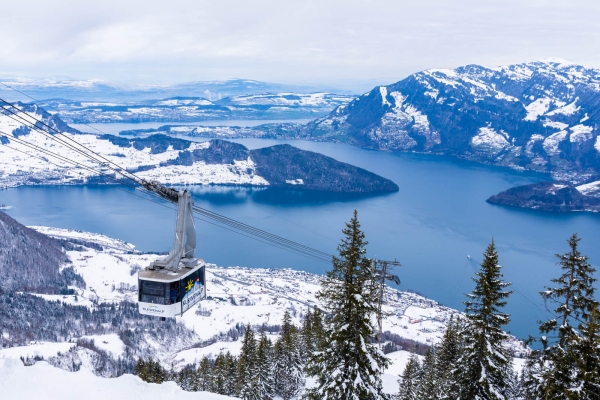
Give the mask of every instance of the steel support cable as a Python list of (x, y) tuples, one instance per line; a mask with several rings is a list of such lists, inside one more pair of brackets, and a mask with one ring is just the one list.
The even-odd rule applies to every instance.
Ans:
[[(296, 250), (280, 246), (280, 245), (275, 242), (262, 240), (258, 237), (254, 235), (251, 236), (235, 230), (203, 218), (199, 216), (195, 215), (194, 218), (212, 225), (226, 230), (245, 237), (286, 251), (294, 253), (301, 256), (307, 257), (320, 262), (329, 263), (332, 261), (329, 259), (325, 260), (325, 259), (317, 257), (313, 255), (300, 252)], [(178, 211), (176, 209), (143, 196), (121, 189), (117, 188), (117, 189), (122, 190), (135, 196), (152, 202), (159, 205), (174, 211)], [(164, 201), (165, 199), (161, 197), (158, 198)]]
[(208, 217), (219, 220), (219, 221), (237, 226), (241, 229), (249, 229), (259, 234), (264, 235), (271, 238), (282, 242), (292, 246), (297, 246), (304, 249), (304, 250), (312, 252), (318, 255), (327, 257), (331, 257), (331, 254), (327, 253), (321, 251), (301, 244), (270, 233), (240, 222), (224, 217), (219, 214), (214, 213), (208, 210), (197, 207), (194, 209), (199, 213)]
[(194, 210), (202, 215), (228, 225), (244, 231), (251, 232), (262, 237), (268, 238), (279, 242), (283, 245), (299, 249), (299, 250), (306, 251), (321, 257), (326, 257), (330, 260), (331, 254), (326, 253), (301, 244), (270, 233), (243, 223), (237, 221), (194, 205)]
[[(106, 167), (122, 175), (126, 178), (132, 180), (135, 184), (146, 181), (131, 173), (124, 168), (100, 155), (92, 150), (70, 138), (63, 133), (39, 120), (34, 117), (30, 114), (17, 108), (17, 107), (0, 98), (1, 101), (20, 111), (17, 113), (0, 104), (0, 108), (14, 115), (5, 115), (17, 122), (24, 123), (28, 128), (33, 129), (45, 136), (60, 143), (84, 156), (91, 160), (96, 162), (101, 165), (106, 165)], [(67, 143), (48, 132), (39, 127), (36, 123), (29, 121), (18, 114), (24, 114), (26, 115), (35, 121), (40, 123), (56, 132), (59, 135), (68, 139), (72, 142), (101, 158), (103, 162), (71, 144)], [(114, 165), (118, 168), (111, 167), (110, 164)]]
[[(247, 229), (241, 229), (230, 222), (238, 222), (227, 218), (228, 221), (221, 219), (217, 220), (218, 224), (196, 216), (195, 218), (227, 230), (272, 246), (298, 254), (313, 259), (317, 261), (329, 263), (329, 259), (309, 251), (303, 250), (298, 247), (307, 247), (296, 243), (297, 246), (291, 246), (280, 241), (270, 236), (277, 236), (264, 231), (263, 232), (269, 236), (258, 234), (252, 230), (260, 231), (260, 230), (245, 224), (239, 223), (237, 224), (246, 225)], [(50, 156), (84, 169), (96, 174), (103, 176), (115, 182), (126, 186), (133, 189), (137, 189), (138, 187), (121, 181), (110, 175), (105, 174), (60, 155), (54, 153), (9, 135), (4, 132), (0, 131), (0, 135), (9, 138), (19, 144), (41, 152)], [(149, 201), (175, 211), (175, 209), (151, 199), (120, 188), (116, 188), (125, 192)], [(7, 147), (27, 155), (57, 166), (61, 168), (69, 168), (65, 166), (61, 166), (50, 161), (6, 145)], [(200, 213), (207, 218), (215, 219), (214, 213)], [(147, 193), (154, 196), (158, 199), (165, 200), (152, 192), (144, 190), (143, 193)], [(239, 230), (255, 237), (252, 237), (228, 228), (223, 225)]]

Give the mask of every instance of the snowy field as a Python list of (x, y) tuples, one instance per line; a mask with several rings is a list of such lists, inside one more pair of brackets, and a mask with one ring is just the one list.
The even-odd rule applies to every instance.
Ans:
[[(209, 264), (206, 274), (207, 298), (178, 319), (197, 335), (197, 341), (208, 343), (205, 347), (182, 345), (175, 352), (167, 353), (156, 344), (155, 354), (165, 366), (180, 368), (186, 364), (199, 362), (203, 356), (216, 357), (221, 351), (239, 355), (241, 341), (230, 341), (225, 334), (237, 324), (250, 324), (254, 326), (280, 324), (285, 310), (290, 310), (295, 324), (299, 326), (307, 308), (320, 305), (315, 296), (320, 286), (322, 276), (288, 269), (253, 269), (238, 267), (220, 267)], [(102, 235), (73, 230), (43, 227), (31, 227), (37, 231), (56, 238), (71, 238), (99, 244), (104, 250), (100, 251), (86, 247), (79, 251), (69, 251), (68, 255), (76, 272), (82, 276), (88, 285), (86, 289), (75, 288), (74, 295), (36, 295), (45, 299), (86, 306), (93, 310), (99, 302), (137, 301), (137, 272), (159, 256), (136, 252), (134, 245)], [(383, 330), (429, 345), (439, 342), (450, 317), (458, 312), (419, 295), (386, 287), (384, 311), (390, 316), (383, 322)], [(110, 384), (104, 387), (97, 382), (103, 382), (89, 372), (68, 373), (54, 368), (44, 363), (26, 370), (42, 374), (50, 370), (56, 380), (49, 380), (48, 384), (61, 399), (69, 399), (68, 394), (58, 385), (51, 386), (49, 382), (74, 381), (89, 382), (90, 387), (98, 387), (97, 397), (85, 398), (107, 398), (125, 386), (132, 386), (124, 393), (143, 392), (151, 387), (137, 378), (130, 376), (110, 380)], [(10, 372), (0, 371), (0, 382), (22, 384), (26, 375), (19, 358), (43, 357), (45, 360), (59, 352), (66, 353), (76, 343), (31, 343), (31, 345), (0, 350), (0, 368), (6, 370), (10, 364)], [(393, 394), (397, 389), (397, 378), (411, 354), (405, 351), (398, 351), (387, 355), (392, 362), (383, 378), (385, 390)], [(83, 339), (94, 340), (95, 346), (117, 357), (125, 352), (125, 345), (116, 334), (85, 336)], [(525, 353), (525, 347), (514, 338), (508, 345), (517, 353)], [(179, 393), (173, 382), (160, 389), (162, 395)], [(26, 387), (19, 397), (36, 398), (36, 389)], [(44, 387), (37, 382), (35, 387)], [(196, 397), (210, 399), (214, 397)]]

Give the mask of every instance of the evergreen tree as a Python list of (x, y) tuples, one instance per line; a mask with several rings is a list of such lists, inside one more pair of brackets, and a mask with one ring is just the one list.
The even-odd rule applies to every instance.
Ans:
[(225, 355), (225, 361), (227, 368), (226, 367), (227, 372), (225, 386), (225, 394), (229, 396), (233, 396), (237, 395), (238, 370), (237, 358), (235, 357), (228, 351)]
[(226, 394), (226, 389), (227, 373), (228, 373), (225, 356), (222, 352), (215, 359), (212, 368), (212, 379), (211, 392), (219, 394)]
[(522, 370), (520, 380), (520, 399), (527, 400), (541, 400), (546, 398), (547, 394), (547, 382), (549, 378), (549, 365), (545, 356), (547, 353), (543, 350), (534, 350), (529, 355)]
[(148, 382), (148, 367), (145, 361), (140, 357), (137, 361), (134, 367), (134, 374), (138, 376), (144, 381)]
[(455, 366), (461, 355), (462, 347), (462, 341), (459, 334), (461, 328), (460, 321), (451, 317), (436, 353), (435, 375), (437, 383), (437, 395), (440, 400), (445, 399), (452, 400), (458, 398), (459, 390), (457, 379), (456, 380), (457, 372)]
[(280, 336), (276, 342), (274, 348), (274, 366), (275, 374), (274, 378), (275, 388), (275, 392), (285, 400), (291, 399), (299, 394), (304, 385), (304, 378), (303, 374), (304, 366), (301, 353), (301, 339), (297, 328), (292, 324), (290, 315), (287, 309), (284, 314)]
[(578, 357), (577, 364), (577, 374), (575, 378), (575, 384), (572, 399), (585, 400), (600, 399), (600, 318), (598, 305), (595, 305), (586, 321), (579, 326), (581, 336), (577, 339), (576, 348)]
[(412, 354), (398, 382), (400, 387), (397, 396), (396, 396), (398, 400), (416, 400), (419, 387), (422, 375), (421, 366), (419, 360), (416, 355)]
[(196, 373), (198, 382), (198, 391), (212, 391), (212, 368), (211, 363), (208, 357), (204, 356), (201, 360), (200, 364)]
[(309, 308), (306, 313), (303, 320), (301, 331), (301, 347), (302, 361), (306, 364), (310, 355), (316, 350), (315, 337), (312, 326), (313, 326), (313, 314)]
[(309, 371), (316, 377), (317, 385), (310, 393), (310, 397), (321, 399), (369, 399), (379, 399), (387, 397), (382, 391), (381, 373), (389, 362), (372, 342), (374, 333), (373, 317), (377, 310), (377, 288), (373, 270), (370, 262), (365, 256), (367, 244), (355, 211), (354, 216), (343, 231), (344, 237), (338, 247), (339, 257), (333, 257), (333, 267), (322, 282), (322, 286), (317, 296), (321, 301), (327, 314), (325, 333), (328, 348), (315, 354), (310, 361)]
[(494, 399), (506, 399), (506, 392), (508, 385), (508, 376), (512, 362), (512, 357), (503, 345), (508, 338), (507, 334), (502, 330), (502, 326), (509, 322), (509, 316), (499, 310), (506, 305), (506, 299), (512, 292), (504, 290), (511, 284), (502, 281), (501, 267), (498, 263), (498, 255), (493, 241), (485, 251), (480, 270), (473, 279), (476, 284), (473, 293), (467, 295), (469, 300), (465, 302), (467, 318), (465, 326), (462, 332), (465, 342), (464, 351), (457, 364), (461, 389), (460, 398), (465, 400)]
[(436, 375), (436, 361), (435, 350), (432, 346), (427, 352), (422, 365), (422, 371), (420, 383), (417, 393), (416, 400), (438, 400), (438, 391)]
[(238, 385), (237, 394), (244, 400), (259, 400), (260, 396), (258, 391), (257, 380), (258, 373), (257, 364), (257, 345), (254, 333), (251, 328), (250, 323), (246, 327), (242, 341), (242, 347), (238, 363)]
[[(554, 399), (567, 399), (577, 395), (571, 392), (580, 390), (574, 381), (579, 357), (577, 353), (576, 345), (578, 341), (578, 334), (574, 327), (574, 321), (587, 319), (595, 304), (593, 283), (597, 280), (591, 276), (596, 271), (588, 262), (588, 257), (582, 256), (578, 249), (579, 238), (574, 233), (568, 241), (571, 250), (567, 253), (562, 255), (556, 254), (563, 273), (559, 278), (552, 280), (556, 287), (547, 287), (541, 294), (545, 302), (555, 302), (554, 317), (540, 325), (540, 330), (543, 335), (556, 336), (558, 340), (550, 345), (544, 342), (548, 359), (552, 368), (551, 373), (546, 381), (548, 397)], [(548, 340), (546, 336), (543, 342)]]
[(263, 329), (260, 335), (257, 353), (258, 383), (257, 381), (260, 398), (264, 400), (271, 400), (274, 396), (274, 388), (272, 350), (272, 343), (267, 337)]

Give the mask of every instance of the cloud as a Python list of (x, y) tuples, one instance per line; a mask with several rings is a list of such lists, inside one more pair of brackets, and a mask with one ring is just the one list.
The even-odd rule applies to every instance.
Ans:
[(5, 17), (0, 29), (4, 44), (0, 48), (0, 74), (16, 76), (65, 76), (151, 83), (170, 83), (191, 80), (221, 79), (240, 77), (282, 82), (336, 84), (363, 81), (393, 82), (415, 71), (436, 67), (453, 67), (470, 63), (495, 65), (551, 56), (557, 56), (592, 66), (600, 66), (600, 34), (595, 17), (600, 9), (600, 3), (583, 1), (444, 0), (413, 2), (391, 1), (270, 1), (187, 1), (130, 0), (126, 1), (78, 2), (57, 0), (16, 2), (3, 10)]

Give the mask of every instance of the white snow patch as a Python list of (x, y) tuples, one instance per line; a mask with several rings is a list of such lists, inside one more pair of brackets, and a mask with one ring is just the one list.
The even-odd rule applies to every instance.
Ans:
[(118, 335), (113, 333), (113, 334), (96, 335), (88, 336), (83, 336), (82, 339), (92, 340), (94, 341), (94, 345), (98, 348), (112, 354), (114, 358), (119, 358), (117, 357), (122, 356), (125, 351), (125, 345)]
[(600, 181), (596, 181), (594, 182), (593, 182), (577, 186), (576, 187), (577, 190), (584, 195), (589, 196), (593, 196), (595, 197), (600, 196)]
[(600, 136), (597, 136), (596, 141), (594, 145), (595, 149), (599, 152), (600, 152)]
[(561, 153), (558, 147), (560, 142), (566, 139), (568, 133), (566, 130), (562, 130), (548, 137), (544, 140), (543, 147), (547, 154), (552, 156)]
[(592, 139), (593, 135), (592, 136), (593, 127), (580, 124), (574, 126), (570, 128), (571, 132), (570, 139), (571, 142), (583, 142)]
[(298, 179), (290, 180), (286, 180), (286, 183), (294, 185), (303, 185), (304, 183), (303, 179), (299, 178)]
[(550, 127), (562, 130), (566, 129), (568, 126), (568, 124), (560, 122), (554, 121), (546, 120), (543, 122), (543, 126), (546, 127)]
[(534, 101), (525, 107), (527, 112), (527, 116), (523, 120), (530, 121), (535, 121), (540, 116), (545, 114), (548, 110), (550, 106), (552, 100), (548, 98), (544, 97), (545, 98), (540, 98)]
[(576, 105), (576, 104), (579, 99), (580, 98), (576, 98), (573, 102), (552, 111), (546, 114), (547, 116), (551, 116), (559, 114), (566, 115), (572, 115), (580, 109), (580, 107)]
[(478, 134), (471, 139), (471, 146), (481, 151), (492, 153), (498, 153), (503, 149), (510, 146), (510, 144), (506, 138), (506, 134), (499, 133), (492, 128), (488, 127), (483, 127), (479, 129)]
[(2, 365), (2, 360), (10, 359), (17, 360), (21, 363), (20, 358), (33, 358), (37, 356), (43, 358), (47, 358), (58, 355), (56, 353), (64, 353), (68, 352), (70, 348), (75, 347), (77, 343), (62, 342), (64, 343), (42, 342), (34, 342), (28, 346), (22, 346), (0, 349), (0, 365)]
[(379, 87), (381, 98), (382, 96), (382, 104), (385, 106), (391, 106), (391, 102), (390, 104), (389, 102), (386, 97), (387, 97), (387, 89), (385, 86), (381, 86)]

